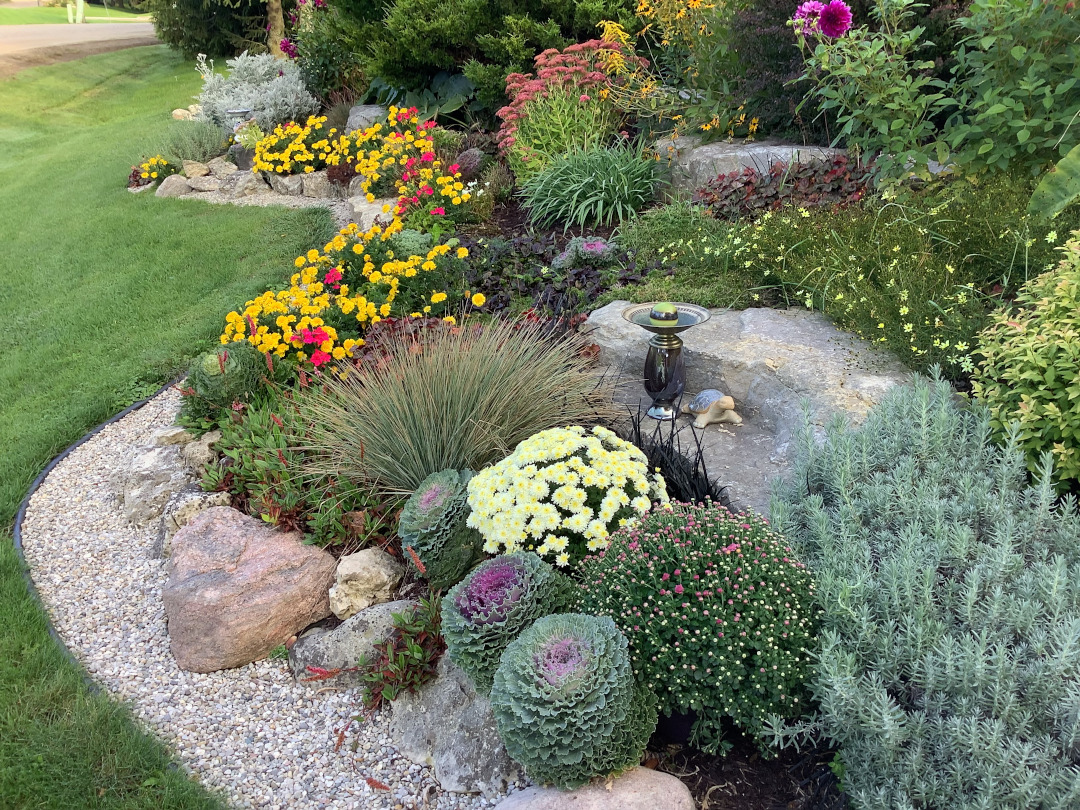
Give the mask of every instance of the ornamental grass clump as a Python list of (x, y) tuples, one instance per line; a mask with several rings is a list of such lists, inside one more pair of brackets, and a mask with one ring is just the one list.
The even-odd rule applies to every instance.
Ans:
[(769, 716), (793, 717), (803, 714), (816, 621), (813, 584), (810, 574), (763, 518), (748, 514), (735, 515), (722, 507), (707, 503), (703, 505), (676, 504), (650, 512), (638, 524), (614, 535), (607, 550), (582, 562), (579, 609), (611, 617), (628, 638), (634, 670), (644, 685), (656, 692), (663, 714), (697, 712), (691, 738), (695, 745), (711, 753), (731, 747), (723, 738), (726, 721), (760, 742)]
[(571, 427), (546, 430), (521, 442), (510, 456), (477, 474), (469, 483), (470, 526), (478, 529), (485, 539), (484, 550), (491, 554), (527, 550), (552, 559), (561, 568), (577, 563), (588, 553), (604, 549), (612, 532), (648, 511), (654, 501), (667, 501), (664, 479), (650, 472), (644, 452), (604, 427)]
[(1072, 808), (1080, 806), (1080, 526), (1075, 499), (1057, 500), (1047, 453), (1037, 486), (1029, 488), (1023, 449), (1012, 440), (1003, 448), (994, 443), (989, 412), (960, 403), (948, 383), (917, 378), (912, 386), (895, 387), (856, 430), (837, 419), (823, 437), (810, 423), (795, 437), (796, 459), (787, 482), (773, 493), (771, 516), (813, 571), (824, 616), (810, 685), (820, 711), (811, 721), (781, 733), (781, 739), (826, 739), (838, 752), (844, 787), (855, 808)]
[(473, 475), (472, 471), (444, 470), (431, 475), (423, 481), (406, 503), (401, 513), (398, 531), (402, 546), (415, 566), (435, 589), (442, 590), (458, 583), (471, 566), (481, 555), (482, 540), (478, 532), (465, 524), (469, 512), (466, 484)]
[(498, 321), (482, 325), (420, 331), (389, 344), (379, 362), (350, 368), (344, 378), (323, 374), (320, 385), (308, 388), (299, 398), (312, 426), (308, 435), (321, 467), (333, 474), (367, 482), (386, 492), (412, 494), (430, 474), (447, 469), (480, 469), (505, 457), (516, 444), (542, 430), (570, 422), (594, 423), (612, 416), (611, 383), (582, 357), (588, 340), (580, 334), (547, 337), (543, 325)]
[(531, 552), (520, 552), (494, 558), (481, 564), (443, 598), (443, 631), (451, 658), (470, 679), (478, 691), (485, 694), (489, 692), (503, 652), (510, 642), (537, 619), (566, 609), (574, 595), (570, 581)]
[(1052, 452), (1057, 477), (1064, 486), (1075, 485), (1080, 476), (1080, 324), (1080, 231), (1074, 232), (1072, 239), (1061, 248), (1064, 257), (1059, 266), (1029, 281), (1018, 294), (1014, 306), (997, 312), (980, 337), (978, 353), (982, 358), (973, 378), (974, 394), (989, 406), (992, 426), (1000, 438), (1007, 438), (1013, 421), (1020, 427), (1016, 439), (1025, 452), (1029, 471), (1038, 472), (1042, 453)]
[(578, 614), (562, 614), (540, 618), (507, 647), (496, 672), (491, 693), (491, 705), (498, 733), (511, 757), (522, 764), (532, 781), (571, 790), (596, 777), (622, 772), (637, 765), (657, 722), (656, 700), (650, 691), (634, 682), (625, 638), (610, 618)]

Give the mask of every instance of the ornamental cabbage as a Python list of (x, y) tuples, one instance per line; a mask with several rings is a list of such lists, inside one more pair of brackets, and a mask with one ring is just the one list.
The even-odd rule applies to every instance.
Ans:
[(609, 534), (647, 511), (654, 500), (667, 502), (666, 486), (661, 476), (650, 474), (645, 453), (605, 428), (597, 426), (590, 431), (577, 426), (545, 430), (520, 443), (510, 456), (476, 475), (469, 483), (469, 525), (479, 530), (485, 540), (484, 551), (490, 554), (527, 550), (551, 558), (560, 568), (579, 561), (587, 554), (607, 547)]
[(620, 772), (636, 766), (657, 722), (656, 697), (633, 680), (626, 640), (610, 618), (576, 614), (541, 617), (508, 646), (496, 671), (490, 699), (498, 733), (511, 757), (522, 764), (532, 781), (571, 790), (595, 777)]
[(478, 532), (465, 524), (468, 511), (466, 485), (473, 474), (470, 470), (460, 471), (450, 469), (432, 474), (423, 481), (406, 503), (401, 514), (398, 531), (403, 549), (415, 557), (414, 561), (433, 588), (443, 589), (458, 583), (480, 555), (481, 540)]
[(486, 693), (491, 687), (493, 677), (505, 647), (524, 629), (540, 617), (563, 610), (573, 597), (572, 586), (568, 579), (532, 553), (521, 552), (494, 558), (481, 564), (445, 596), (442, 603), (443, 632), (451, 659), (465, 672), (479, 692)]

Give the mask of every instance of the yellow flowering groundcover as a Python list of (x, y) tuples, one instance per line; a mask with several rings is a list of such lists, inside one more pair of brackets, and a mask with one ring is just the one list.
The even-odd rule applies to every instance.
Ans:
[(179, 167), (171, 163), (162, 155), (158, 154), (134, 166), (129, 177), (128, 186), (134, 188), (149, 185), (163, 180), (167, 177), (179, 172)]
[(664, 478), (650, 472), (644, 452), (604, 427), (574, 427), (548, 429), (520, 443), (509, 457), (473, 476), (468, 485), (470, 513), (468, 525), (478, 530), (485, 540), (484, 552), (491, 554), (534, 551), (562, 568), (606, 547), (611, 533), (648, 511), (654, 501), (668, 502)]

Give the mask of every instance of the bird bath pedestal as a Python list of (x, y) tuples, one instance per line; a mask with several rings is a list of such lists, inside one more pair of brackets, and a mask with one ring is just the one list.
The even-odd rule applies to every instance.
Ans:
[(655, 303), (630, 306), (622, 312), (622, 318), (652, 333), (644, 367), (644, 387), (654, 402), (647, 412), (648, 416), (658, 420), (674, 420), (678, 414), (675, 403), (682, 396), (685, 385), (685, 368), (682, 354), (683, 340), (679, 337), (680, 333), (709, 319), (709, 311), (693, 304), (681, 303), (663, 305)]

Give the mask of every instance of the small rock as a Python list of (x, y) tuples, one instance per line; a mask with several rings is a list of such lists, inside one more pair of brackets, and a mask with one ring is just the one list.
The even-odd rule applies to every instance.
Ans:
[(271, 188), (277, 193), (290, 196), (301, 196), (303, 193), (303, 177), (299, 175), (282, 175), (274, 173), (269, 175)]
[(375, 223), (376, 219), (384, 223), (392, 222), (392, 213), (384, 212), (384, 206), (389, 205), (392, 211), (397, 202), (396, 198), (382, 198), (369, 202), (363, 195), (348, 200), (353, 212), (353, 220), (363, 228), (368, 228)]
[(154, 184), (145, 184), (138, 186), (130, 186), (126, 189), (131, 193), (137, 194), (150, 190), (154, 188)]
[(326, 171), (322, 170), (301, 175), (303, 196), (314, 198), (327, 199), (339, 198), (343, 196), (343, 189), (329, 180)]
[(227, 159), (235, 163), (240, 171), (249, 171), (253, 169), (255, 151), (252, 149), (247, 148), (239, 144), (235, 143), (230, 146), (226, 155)]
[(393, 702), (390, 733), (402, 755), (414, 763), (433, 767), (436, 780), (444, 790), (457, 793), (482, 793), (489, 796), (504, 792), (510, 784), (525, 778), (521, 768), (509, 756), (499, 738), (489, 701), (476, 693), (467, 677), (450, 659), (447, 654), (439, 662), (436, 679), (422, 686), (414, 693), (404, 693)]
[(221, 189), (227, 196), (234, 199), (268, 192), (271, 190), (269, 184), (259, 175), (252, 172), (237, 172), (223, 179)]
[(182, 461), (194, 475), (201, 475), (206, 465), (211, 463), (217, 459), (218, 454), (213, 445), (222, 438), (221, 430), (213, 430), (206, 433), (197, 439), (193, 439), (182, 447), (180, 451)]
[(636, 767), (611, 781), (610, 785), (604, 780), (597, 780), (574, 791), (561, 791), (551, 788), (532, 787), (507, 797), (496, 806), (494, 810), (696, 810), (696, 804), (688, 788), (678, 778), (663, 772)]
[(185, 444), (193, 440), (194, 436), (183, 427), (173, 425), (156, 429), (151, 434), (153, 445), (162, 446)]
[(175, 445), (146, 447), (136, 454), (125, 473), (122, 492), (122, 504), (125, 515), (130, 522), (136, 525), (146, 525), (160, 516), (170, 497), (190, 484), (193, 478), (183, 464), (181, 458), (181, 448)]
[(197, 192), (206, 192), (217, 191), (221, 189), (223, 182), (221, 179), (211, 176), (193, 177), (189, 177), (188, 181), (192, 189)]
[(199, 484), (192, 484), (184, 489), (173, 494), (164, 507), (157, 535), (154, 542), (153, 555), (157, 558), (168, 558), (171, 548), (171, 540), (177, 531), (189, 523), (199, 513), (213, 506), (230, 506), (230, 496), (228, 492), (204, 492)]
[(389, 601), (402, 578), (405, 570), (404, 566), (388, 553), (378, 548), (368, 548), (340, 558), (336, 572), (335, 583), (329, 592), (331, 609), (338, 618), (347, 619), (367, 607)]
[(238, 168), (235, 164), (220, 157), (217, 157), (212, 159), (206, 164), (211, 174), (216, 177), (223, 179), (238, 172)]
[(174, 120), (193, 120), (194, 114), (188, 109), (178, 108), (173, 110), (171, 115)]
[(155, 192), (155, 196), (164, 198), (179, 197), (190, 193), (192, 189), (186, 178), (180, 175), (171, 175), (163, 180)]
[[(331, 670), (355, 667), (361, 656), (372, 654), (377, 646), (388, 639), (393, 629), (392, 614), (405, 612), (417, 603), (409, 600), (398, 600), (369, 607), (355, 614), (332, 631), (302, 635), (289, 651), (289, 665), (294, 677), (300, 680), (311, 675), (309, 667)], [(343, 672), (338, 677), (338, 681), (353, 683), (357, 681), (355, 673)]]
[(389, 113), (388, 109), (380, 105), (359, 105), (351, 107), (345, 130), (347, 134), (357, 130), (364, 130), (377, 123), (386, 121)]
[(182, 163), (184, 174), (189, 180), (193, 178), (204, 177), (210, 173), (210, 169), (206, 164), (196, 161), (184, 160)]
[(241, 666), (263, 658), (308, 625), (330, 614), (327, 590), (333, 579), (334, 558), (322, 549), (304, 545), (301, 532), (283, 532), (228, 507), (212, 507), (199, 513), (173, 536), (167, 583), (162, 591), (171, 649), (180, 668), (191, 672), (209, 672)]

